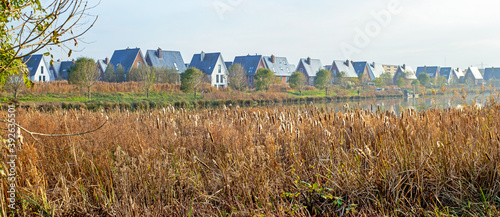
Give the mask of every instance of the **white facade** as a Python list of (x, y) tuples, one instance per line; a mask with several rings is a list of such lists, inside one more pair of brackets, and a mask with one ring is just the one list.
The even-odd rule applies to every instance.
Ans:
[[(30, 80), (36, 82), (43, 82), (54, 81), (55, 79), (53, 72), (50, 69), (44, 60), (43, 56), (39, 63), (37, 68), (35, 69), (29, 67), (28, 69), (30, 72)], [(34, 74), (33, 72), (34, 70)]]
[(219, 57), (211, 74), (210, 79), (211, 85), (217, 87), (227, 87), (228, 85), (228, 70), (222, 58), (222, 56), (219, 56)]

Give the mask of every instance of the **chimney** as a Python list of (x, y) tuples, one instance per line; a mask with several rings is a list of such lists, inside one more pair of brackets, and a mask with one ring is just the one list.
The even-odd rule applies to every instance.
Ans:
[(424, 71), (427, 71), (427, 67), (428, 66), (424, 65)]
[(105, 59), (105, 64), (108, 65), (109, 63), (109, 58), (107, 56)]
[(205, 57), (205, 53), (206, 52), (202, 51), (200, 57), (201, 58), (200, 61), (204, 61)]
[(311, 58), (309, 56), (307, 59), (307, 64), (310, 65), (311, 65)]
[(157, 54), (158, 58), (161, 58), (159, 59), (163, 58), (162, 51), (162, 49), (160, 48), (157, 49)]
[(404, 63), (403, 65), (403, 69), (406, 69), (406, 65)]
[(271, 55), (271, 60), (274, 65), (275, 62), (275, 56), (273, 55)]
[(348, 60), (346, 60), (345, 64), (348, 68), (350, 65), (350, 61)]

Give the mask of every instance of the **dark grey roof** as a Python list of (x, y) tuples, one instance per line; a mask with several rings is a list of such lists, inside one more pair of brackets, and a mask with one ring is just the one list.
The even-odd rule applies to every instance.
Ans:
[(452, 67), (442, 67), (440, 70), (439, 75), (445, 77), (447, 79), (449, 79), (450, 76), (452, 71)]
[(352, 65), (353, 63), (354, 70), (355, 70), (357, 75), (359, 76), (360, 74), (364, 73), (364, 71), (368, 64), (367, 62), (353, 62)]
[[(167, 51), (159, 49), (157, 50), (147, 50), (146, 55), (146, 60), (151, 66), (163, 68), (172, 68), (176, 69), (179, 73), (183, 73), (186, 69), (186, 67), (181, 54), (179, 51)], [(161, 52), (162, 56), (162, 58), (159, 57), (159, 52)]]
[(68, 72), (72, 65), (73, 66), (75, 63), (72, 61), (62, 61), (59, 68), (59, 78), (61, 78), (67, 80), (68, 78)]
[(289, 64), (287, 58), (285, 57), (275, 57), (275, 61), (273, 62), (271, 56), (267, 56), (263, 57), (266, 67), (275, 73), (276, 76), (286, 77), (290, 77), (294, 71), (295, 69), (295, 65), (291, 64)]
[(500, 68), (497, 68), (494, 67), (490, 68), (486, 68), (484, 72), (484, 80), (489, 80), (487, 81), (494, 79), (500, 79)]
[(438, 66), (425, 66), (421, 67), (418, 67), (416, 73), (417, 78), (421, 73), (424, 73), (428, 74), (430, 78), (434, 78), (439, 73), (440, 69), (440, 67)]
[[(202, 71), (203, 73), (211, 75), (220, 56), (222, 59), (220, 51), (216, 53), (206, 53), (198, 54), (194, 54), (189, 66), (192, 67), (196, 68)], [(201, 55), (203, 54), (204, 55), (203, 62), (201, 59)], [(223, 59), (222, 60), (224, 63)]]
[(322, 69), (323, 69), (323, 66), (320, 60), (319, 59), (301, 58), (299, 61), (299, 65), (302, 64), (303, 64), (307, 74), (310, 77), (316, 77), (317, 72)]
[(41, 62), (44, 61), (43, 55), (41, 54), (33, 54), (35, 55), (26, 56), (28, 57), (23, 58), (23, 62), (25, 63), (27, 67), (30, 72), (30, 76), (34, 76), (36, 74), (36, 70), (37, 70)]
[(128, 49), (119, 50), (115, 50), (112, 57), (111, 56), (110, 64), (114, 66), (115, 71), (120, 63), (125, 70), (125, 72), (128, 72), (133, 65), (134, 62), (138, 54), (142, 55), (140, 48), (131, 48), (133, 49), (126, 48)]
[(246, 56), (239, 56), (235, 57), (233, 64), (239, 64), (244, 68), (247, 73), (248, 76), (254, 76), (256, 72), (260, 62), (262, 58), (262, 55), (251, 55), (253, 56), (248, 55)]

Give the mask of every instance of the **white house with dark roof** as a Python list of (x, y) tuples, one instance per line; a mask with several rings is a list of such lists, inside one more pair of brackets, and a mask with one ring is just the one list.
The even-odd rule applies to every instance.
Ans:
[(274, 72), (276, 77), (280, 79), (282, 83), (288, 83), (288, 81), (295, 69), (295, 65), (289, 63), (286, 57), (277, 57), (273, 55), (269, 56), (265, 56), (263, 57), (266, 68), (269, 69)]
[(48, 63), (45, 60), (44, 56), (41, 54), (38, 54), (29, 56), (23, 58), (23, 61), (26, 65), (29, 72), (29, 79), (32, 81), (41, 82), (45, 82), (52, 81), (56, 80), (54, 73), (50, 68)]
[(163, 50), (160, 48), (156, 49), (158, 50), (148, 50), (146, 51), (145, 60), (147, 64), (154, 67), (175, 69), (178, 73), (182, 73), (186, 70), (186, 66), (182, 57), (181, 53), (178, 51), (169, 51)]
[(312, 59), (309, 57), (307, 58), (301, 58), (298, 63), (297, 68), (295, 71), (302, 73), (305, 77), (308, 85), (313, 86), (314, 84), (314, 80), (316, 76), (317, 72), (319, 72), (319, 70), (323, 69), (323, 65), (319, 59)]
[(228, 70), (225, 63), (223, 58), (220, 52), (214, 53), (208, 53), (202, 52), (199, 54), (194, 54), (190, 63), (189, 66), (199, 69), (202, 72), (207, 75), (209, 79), (212, 86), (219, 87), (228, 87)]
[(442, 76), (446, 78), (448, 84), (458, 83), (463, 79), (464, 75), (462, 71), (458, 68), (446, 67), (441, 67), (439, 72), (440, 76)]

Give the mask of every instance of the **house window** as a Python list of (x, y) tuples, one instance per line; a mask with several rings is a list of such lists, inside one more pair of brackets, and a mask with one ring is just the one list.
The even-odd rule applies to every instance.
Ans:
[(42, 80), (42, 76), (39, 76), (39, 80), (37, 81), (41, 81)]
[(43, 74), (44, 70), (43, 65), (41, 68), (41, 74)]
[(43, 81), (45, 81), (45, 76), (42, 77)]
[(137, 62), (137, 66), (139, 69), (140, 66), (140, 62)]
[(289, 83), (289, 77), (286, 77), (286, 83)]
[(221, 73), (222, 69), (221, 71), (221, 65), (219, 65), (218, 68), (218, 73)]
[(219, 83), (219, 75), (216, 75), (216, 83)]
[(220, 75), (220, 83), (224, 83), (224, 80), (223, 75)]

